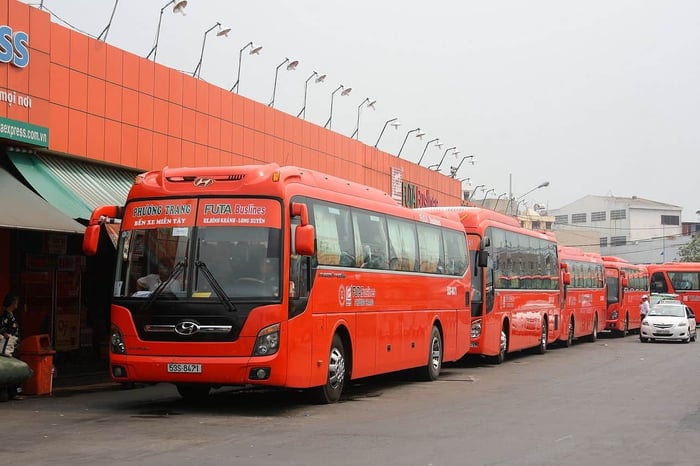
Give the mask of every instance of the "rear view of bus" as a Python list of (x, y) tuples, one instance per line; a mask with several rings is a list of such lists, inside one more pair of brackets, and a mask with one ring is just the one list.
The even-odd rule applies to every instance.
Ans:
[(650, 289), (651, 293), (668, 293), (677, 294), (680, 300), (692, 310), (696, 317), (696, 320), (700, 318), (700, 263), (696, 262), (667, 262), (669, 263), (647, 265), (650, 278)]

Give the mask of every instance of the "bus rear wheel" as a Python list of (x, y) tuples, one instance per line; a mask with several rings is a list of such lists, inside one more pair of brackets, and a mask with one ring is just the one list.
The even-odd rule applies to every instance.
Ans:
[(542, 324), (540, 340), (539, 344), (536, 350), (538, 354), (544, 354), (547, 350), (548, 328), (546, 319), (542, 319)]
[(209, 395), (211, 388), (211, 386), (204, 384), (177, 384), (176, 387), (178, 392), (182, 398), (193, 401), (205, 399)]
[(322, 386), (314, 388), (311, 393), (313, 401), (319, 404), (330, 404), (339, 401), (344, 387), (346, 377), (345, 356), (344, 346), (341, 337), (336, 333), (333, 338), (329, 354), (327, 378), (326, 384)]
[(504, 326), (501, 330), (501, 335), (499, 349), (499, 353), (495, 356), (494, 361), (497, 364), (502, 364), (505, 360), (508, 349), (508, 335), (507, 330)]
[(564, 343), (565, 347), (571, 347), (573, 343), (574, 338), (575, 324), (573, 316), (570, 319), (568, 328), (567, 337)]
[(441, 369), (443, 354), (442, 336), (437, 326), (433, 326), (432, 329), (428, 354), (428, 360), (427, 365), (419, 369), (418, 371), (419, 379), (427, 381), (434, 381), (438, 379)]
[(597, 341), (598, 333), (598, 319), (597, 314), (594, 318), (593, 326), (591, 334), (589, 336), (589, 341), (593, 343)]

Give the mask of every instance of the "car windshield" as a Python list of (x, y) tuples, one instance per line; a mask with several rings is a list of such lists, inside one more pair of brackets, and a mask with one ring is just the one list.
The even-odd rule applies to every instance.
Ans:
[(672, 305), (665, 305), (661, 304), (652, 308), (648, 316), (657, 316), (680, 317), (686, 317), (686, 312), (684, 306)]

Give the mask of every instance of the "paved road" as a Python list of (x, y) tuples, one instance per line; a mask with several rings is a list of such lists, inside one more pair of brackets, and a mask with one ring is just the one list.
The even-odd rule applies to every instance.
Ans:
[(641, 344), (635, 335), (622, 339), (601, 338), (597, 343), (579, 343), (570, 348), (552, 349), (542, 356), (531, 354), (517, 355), (499, 366), (468, 360), (446, 367), (439, 382), (414, 382), (407, 373), (355, 382), (339, 404), (327, 406), (308, 405), (300, 392), (285, 391), (221, 389), (205, 403), (193, 404), (182, 401), (172, 386), (163, 384), (126, 390), (114, 386), (58, 392), (52, 397), (32, 397), (23, 401), (0, 404), (1, 434), (0, 457), (9, 464), (90, 464), (177, 465), (181, 464), (290, 465), (562, 465), (616, 465), (631, 464), (698, 465), (700, 456), (700, 344)]

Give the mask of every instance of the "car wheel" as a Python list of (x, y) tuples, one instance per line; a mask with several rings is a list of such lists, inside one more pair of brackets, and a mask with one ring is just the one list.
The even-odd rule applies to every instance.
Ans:
[(644, 337), (640, 336), (640, 340), (643, 344), (644, 343), (648, 342), (648, 339)]

